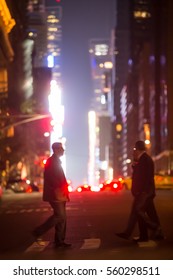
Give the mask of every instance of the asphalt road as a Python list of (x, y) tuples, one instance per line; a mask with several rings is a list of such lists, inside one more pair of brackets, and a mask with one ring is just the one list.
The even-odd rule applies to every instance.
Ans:
[[(132, 199), (131, 195), (129, 191), (122, 191), (115, 193), (110, 192), (92, 193), (71, 193), (70, 197), (71, 201), (67, 205), (67, 236), (66, 241), (72, 243), (71, 249), (54, 249), (53, 245), (54, 229), (52, 229), (43, 236), (42, 242), (36, 243), (33, 238), (31, 233), (35, 226), (43, 222), (51, 213), (51, 209), (48, 203), (42, 202), (42, 196), (40, 193), (24, 194), (16, 194), (8, 193), (4, 195), (0, 208), (0, 259), (3, 260), (47, 260), (142, 260), (173, 260), (173, 190), (158, 190), (155, 202), (166, 239), (159, 242), (149, 241), (145, 247), (138, 246), (135, 242), (121, 239), (115, 236), (115, 232), (120, 232), (125, 228), (130, 210)], [(138, 234), (137, 227), (134, 232), (134, 236)]]

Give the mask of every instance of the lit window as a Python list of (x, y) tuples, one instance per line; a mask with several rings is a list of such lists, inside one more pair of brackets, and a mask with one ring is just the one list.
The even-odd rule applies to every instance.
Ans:
[(57, 19), (47, 19), (47, 22), (50, 23), (58, 23), (60, 21)]
[(96, 89), (93, 91), (97, 94), (100, 94), (101, 92), (101, 90), (100, 89)]
[(47, 39), (50, 40), (54, 40), (55, 38), (55, 36), (54, 35), (50, 35), (50, 37), (49, 35)]
[(48, 19), (54, 19), (55, 17), (55, 15), (50, 15), (49, 14)]
[(56, 32), (58, 29), (55, 27), (49, 27), (48, 30), (50, 32)]
[(101, 105), (102, 103), (103, 105), (106, 104), (106, 100), (105, 95), (102, 95), (100, 101), (101, 101)]
[(134, 17), (137, 18), (147, 18), (151, 17), (151, 14), (149, 12), (145, 11), (134, 11)]
[(97, 56), (101, 56), (109, 54), (108, 53), (108, 45), (104, 44), (98, 44), (96, 45), (95, 46), (95, 55)]
[(108, 61), (104, 63), (104, 67), (107, 69), (112, 69), (113, 67), (113, 66), (112, 62)]

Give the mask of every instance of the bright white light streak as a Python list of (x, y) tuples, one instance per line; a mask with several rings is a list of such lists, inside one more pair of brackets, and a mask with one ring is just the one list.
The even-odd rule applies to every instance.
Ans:
[(49, 103), (49, 110), (52, 114), (53, 111), (57, 111), (57, 106), (60, 106), (61, 104), (61, 90), (56, 81), (54, 80), (52, 80), (50, 84), (51, 84), (50, 88)]
[(101, 166), (100, 166), (102, 170), (106, 171), (108, 168), (108, 162), (106, 161), (102, 161), (101, 164)]
[(105, 95), (102, 95), (100, 100), (101, 102), (101, 104), (105, 105), (106, 103), (106, 99)]
[(90, 111), (88, 114), (89, 130), (89, 155), (88, 172), (88, 178), (89, 184), (94, 185), (95, 183), (95, 157), (96, 139), (96, 132), (95, 134), (96, 126), (96, 113), (94, 111)]
[(52, 55), (48, 55), (47, 60), (47, 64), (49, 68), (55, 67), (54, 66), (54, 56)]
[(61, 142), (62, 134), (62, 126), (61, 125), (59, 126), (54, 127), (54, 128), (51, 134), (51, 144), (55, 142)]
[(61, 126), (64, 122), (64, 106), (60, 105), (62, 106), (57, 106), (57, 110), (55, 110), (51, 113), (52, 115), (52, 117), (56, 126), (56, 124), (61, 124)]
[[(56, 81), (54, 80), (51, 81), (49, 100), (49, 110), (52, 116), (54, 123), (53, 130), (51, 133), (50, 140), (50, 144), (52, 147), (52, 143), (57, 142), (62, 142), (63, 132), (64, 114), (64, 106), (62, 106), (61, 101), (61, 90)], [(61, 159), (64, 172), (66, 172), (66, 159), (65, 154)]]

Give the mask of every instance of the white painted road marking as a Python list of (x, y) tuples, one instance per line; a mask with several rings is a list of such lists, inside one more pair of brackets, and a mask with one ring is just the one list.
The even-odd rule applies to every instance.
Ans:
[(141, 247), (153, 247), (157, 246), (157, 243), (154, 241), (152, 240), (150, 240), (146, 242), (138, 242), (138, 246)]
[(91, 238), (89, 239), (84, 239), (84, 242), (80, 249), (96, 249), (100, 247), (101, 241), (100, 239), (96, 239), (95, 237), (95, 239)]
[[(52, 212), (53, 210), (49, 207), (46, 208), (46, 207), (42, 208), (28, 208), (30, 209), (26, 208), (18, 209), (9, 210), (5, 208), (3, 209), (1, 209), (0, 214), (4, 213), (5, 214), (15, 214), (20, 213), (20, 214), (24, 213), (43, 212), (48, 212), (48, 211)], [(66, 210), (69, 211), (77, 211), (80, 209), (77, 207), (73, 207), (74, 206), (70, 207), (66, 207)]]
[(28, 247), (25, 251), (25, 253), (32, 252), (38, 252), (42, 251), (49, 245), (50, 241), (45, 241), (42, 240), (32, 243), (32, 245)]

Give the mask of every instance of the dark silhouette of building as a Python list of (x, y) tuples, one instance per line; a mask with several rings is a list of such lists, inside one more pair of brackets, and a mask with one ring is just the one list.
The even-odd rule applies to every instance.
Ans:
[(127, 0), (117, 1), (116, 9), (117, 19), (115, 29), (115, 73), (114, 96), (114, 114), (115, 116), (113, 126), (115, 128), (118, 123), (122, 126), (121, 134), (114, 128), (113, 131), (114, 175), (121, 173), (125, 176), (130, 175), (130, 160), (132, 156), (132, 150), (135, 140), (140, 139), (145, 140), (148, 148), (148, 152), (155, 158), (156, 170), (170, 173), (173, 168), (172, 157), (173, 130), (171, 126), (171, 119), (173, 119), (173, 114), (171, 109), (172, 95), (172, 82), (171, 75), (173, 67), (172, 63), (173, 59), (171, 26), (173, 14), (172, 2), (168, 0), (151, 1), (147, 0), (142, 1), (136, 0), (131, 1)]

